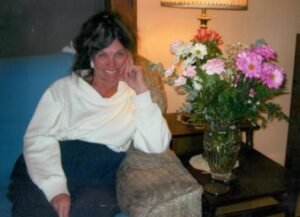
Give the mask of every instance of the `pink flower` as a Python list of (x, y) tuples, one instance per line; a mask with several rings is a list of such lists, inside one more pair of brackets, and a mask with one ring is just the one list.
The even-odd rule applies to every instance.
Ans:
[(276, 54), (274, 50), (266, 44), (262, 44), (262, 45), (256, 47), (252, 49), (253, 52), (257, 54), (262, 56), (264, 59), (269, 60), (275, 60), (276, 58)]
[(186, 84), (187, 79), (185, 77), (181, 76), (179, 76), (174, 82), (174, 86), (177, 87), (181, 86), (185, 84)]
[(247, 78), (260, 78), (261, 74), (262, 64), (263, 58), (259, 55), (256, 54), (256, 53), (248, 51), (243, 51), (237, 55), (236, 64), (237, 68), (243, 72)]
[(218, 74), (222, 74), (220, 73), (224, 72), (224, 62), (220, 59), (211, 59), (207, 61), (202, 67), (203, 71), (204, 69), (208, 75)]
[(189, 66), (183, 71), (183, 75), (187, 77), (194, 77), (196, 74), (196, 67), (194, 66)]
[(281, 68), (269, 63), (265, 63), (263, 64), (262, 75), (262, 81), (267, 87), (276, 89), (280, 88), (283, 84), (285, 79), (285, 74), (282, 68)]

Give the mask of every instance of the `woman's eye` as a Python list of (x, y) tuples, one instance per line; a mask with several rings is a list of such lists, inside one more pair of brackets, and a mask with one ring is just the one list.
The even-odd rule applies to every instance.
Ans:
[(98, 53), (97, 56), (99, 58), (104, 58), (106, 56), (105, 53)]
[(116, 55), (117, 58), (122, 58), (126, 57), (126, 52), (118, 52)]

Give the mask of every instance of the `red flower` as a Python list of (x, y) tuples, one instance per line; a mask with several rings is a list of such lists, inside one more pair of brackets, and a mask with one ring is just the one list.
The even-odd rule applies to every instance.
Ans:
[(197, 34), (194, 37), (194, 41), (198, 42), (203, 43), (210, 41), (215, 41), (217, 45), (222, 45), (223, 43), (223, 41), (221, 35), (217, 32), (213, 30), (203, 29), (204, 28), (200, 28), (197, 30)]

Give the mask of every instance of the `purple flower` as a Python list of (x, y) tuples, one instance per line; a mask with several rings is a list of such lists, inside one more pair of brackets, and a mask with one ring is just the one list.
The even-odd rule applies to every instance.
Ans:
[(224, 72), (224, 62), (220, 59), (211, 59), (207, 61), (202, 67), (203, 71), (204, 69), (208, 75), (218, 74), (222, 74), (220, 73)]
[(246, 77), (251, 78), (260, 78), (262, 66), (262, 62), (263, 60), (262, 56), (256, 54), (256, 53), (249, 51), (243, 51), (237, 55), (236, 64), (237, 68), (242, 71), (245, 75)]
[(183, 71), (183, 75), (187, 77), (194, 77), (196, 74), (196, 67), (194, 66), (189, 66)]
[(187, 79), (185, 77), (181, 76), (179, 76), (174, 82), (174, 86), (177, 87), (181, 86), (182, 85), (186, 84)]
[(276, 89), (280, 88), (283, 83), (285, 79), (285, 74), (282, 68), (279, 67), (275, 65), (269, 63), (265, 63), (263, 64), (262, 73), (262, 81), (267, 87)]
[(263, 44), (254, 48), (253, 49), (252, 51), (257, 54), (263, 57), (264, 59), (269, 60), (275, 60), (276, 58), (276, 54), (274, 50), (266, 44)]

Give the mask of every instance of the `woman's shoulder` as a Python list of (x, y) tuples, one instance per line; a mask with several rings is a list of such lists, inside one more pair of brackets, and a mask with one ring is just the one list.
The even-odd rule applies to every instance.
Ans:
[(48, 92), (52, 95), (58, 98), (60, 98), (64, 96), (66, 92), (70, 92), (67, 90), (72, 89), (72, 74), (68, 74), (70, 75), (67, 75), (58, 79), (51, 84), (46, 91), (47, 92)]
[(55, 81), (50, 85), (49, 89), (56, 89), (65, 88), (72, 84), (76, 82), (77, 78), (76, 77), (78, 76), (74, 76), (74, 73), (72, 73), (70, 74), (60, 78)]

